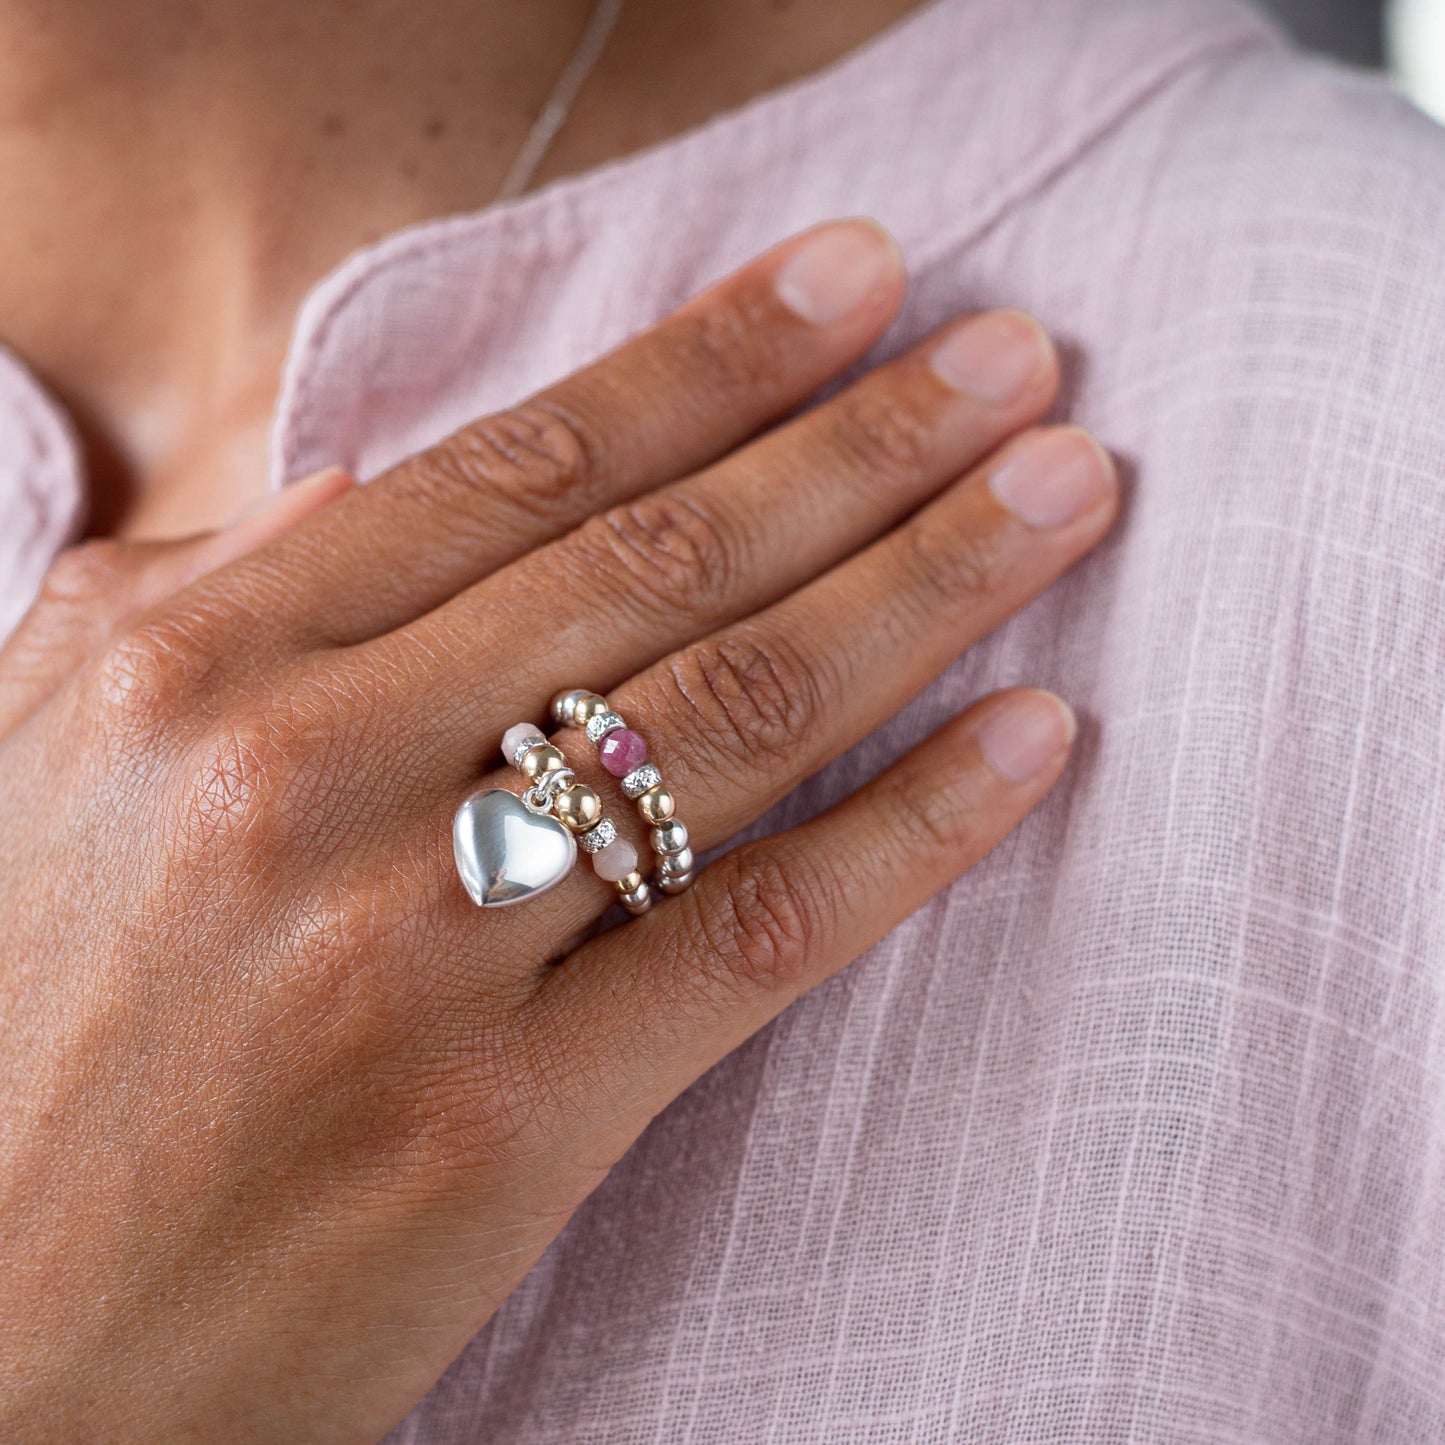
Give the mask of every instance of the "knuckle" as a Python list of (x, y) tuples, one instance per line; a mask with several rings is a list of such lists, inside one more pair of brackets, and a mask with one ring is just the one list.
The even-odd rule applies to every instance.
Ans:
[(203, 859), (208, 867), (219, 864), (226, 875), (253, 877), (269, 870), (279, 858), (292, 854), (314, 829), (318, 811), (318, 790), (323, 780), (322, 754), (311, 737), (281, 707), (229, 717), (206, 729), (189, 754), (181, 816), (177, 833), (180, 851), (193, 863)]
[(685, 379), (704, 383), (709, 405), (737, 403), (779, 383), (786, 369), (786, 360), (781, 353), (782, 337), (763, 298), (740, 293), (716, 300), (706, 307), (676, 315), (667, 333), (669, 367)]
[(158, 732), (168, 732), (182, 721), (208, 711), (211, 705), (211, 681), (217, 662), (215, 650), (204, 640), (196, 618), (168, 613), (121, 632), (98, 658), (93, 675), (93, 697), (100, 715), (121, 732), (147, 739)]
[(89, 612), (114, 607), (115, 595), (125, 576), (124, 547), (113, 541), (101, 539), (81, 543), (66, 549), (59, 554), (45, 575), (36, 606), (69, 611)]
[(589, 567), (650, 613), (660, 610), (708, 614), (710, 600), (727, 595), (738, 569), (739, 544), (723, 514), (675, 492), (663, 492), (598, 514), (577, 531), (576, 542)]
[(920, 521), (906, 528), (902, 535), (906, 550), (904, 564), (915, 589), (922, 592), (926, 607), (933, 608), (941, 602), (946, 606), (973, 605), (988, 594), (996, 584), (1003, 559), (996, 541), (985, 533), (936, 521)]
[(926, 419), (907, 400), (895, 392), (864, 384), (836, 397), (833, 442), (863, 475), (906, 480), (926, 470), (934, 450), (934, 431)]
[(951, 772), (947, 777), (932, 779), (932, 785), (899, 787), (890, 799), (894, 835), (903, 840), (910, 851), (951, 858), (968, 852), (975, 847), (981, 834), (977, 777), (965, 769), (962, 774)]
[(200, 852), (222, 851), (234, 859), (237, 850), (250, 851), (264, 839), (280, 830), (275, 805), (284, 791), (281, 770), (290, 766), (286, 743), (276, 718), (255, 715), (228, 721), (199, 743), (189, 778), (186, 835)]
[(738, 850), (712, 866), (717, 874), (707, 907), (697, 909), (695, 936), (692, 946), (699, 969), (726, 988), (752, 994), (800, 991), (825, 946), (830, 890), (811, 868), (784, 863), (778, 857), (755, 850)]
[(577, 511), (599, 480), (601, 451), (576, 417), (548, 403), (535, 400), (477, 420), (406, 464), (403, 487), (429, 506), (477, 523), (495, 522), (495, 503), (503, 502), (527, 516), (550, 522)]
[(708, 749), (710, 769), (720, 768), (736, 777), (764, 766), (783, 764), (796, 754), (798, 740), (823, 712), (822, 662), (804, 655), (798, 643), (775, 632), (765, 634), (754, 628), (740, 628), (682, 653), (669, 664), (669, 681), (682, 727)]

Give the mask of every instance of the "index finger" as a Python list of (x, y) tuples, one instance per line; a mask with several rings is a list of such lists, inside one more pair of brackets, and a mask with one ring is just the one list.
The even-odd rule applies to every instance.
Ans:
[(398, 466), (272, 547), (254, 564), (283, 568), (289, 582), (274, 623), (299, 647), (340, 646), (364, 641), (415, 619), (512, 560), (569, 530), (590, 515), (686, 475), (719, 457), (800, 404), (871, 346), (895, 313), (905, 284), (901, 255), (890, 234), (870, 219), (851, 219), (815, 227), (774, 248), (695, 297), (662, 322), (511, 409), (483, 418)]

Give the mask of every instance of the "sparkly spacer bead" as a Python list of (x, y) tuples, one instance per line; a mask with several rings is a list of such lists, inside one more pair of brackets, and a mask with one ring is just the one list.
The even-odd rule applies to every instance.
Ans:
[(654, 852), (663, 855), (677, 855), (689, 846), (689, 837), (687, 827), (679, 820), (673, 819), (657, 826), (652, 832), (651, 845)]
[(520, 767), (521, 757), (534, 746), (542, 745), (547, 741), (534, 725), (527, 723), (518, 723), (507, 730), (502, 741), (502, 752), (507, 761), (514, 766)]
[(599, 757), (604, 769), (615, 777), (621, 778), (631, 775), (647, 761), (647, 744), (641, 735), (629, 729), (622, 728), (611, 732), (602, 740), (599, 750)]
[(592, 828), (578, 837), (578, 842), (585, 852), (592, 854), (599, 853), (617, 838), (617, 830), (611, 820), (604, 818)]
[(575, 705), (572, 722), (577, 726), (584, 727), (594, 717), (609, 710), (606, 699), (596, 694), (588, 693)]
[(657, 783), (636, 799), (638, 813), (645, 822), (653, 825), (666, 821), (675, 815), (675, 800), (672, 794), (663, 783)]
[(625, 728), (625, 721), (618, 713), (609, 710), (598, 714), (587, 722), (585, 730), (588, 740), (594, 744), (599, 744), (608, 733)]
[(678, 854), (662, 856), (659, 863), (659, 876), (679, 876), (683, 874), (690, 874), (693, 870), (695, 860), (693, 850), (689, 847), (685, 847)]
[(550, 711), (554, 721), (563, 726), (573, 725), (576, 705), (591, 694), (585, 689), (573, 689), (559, 694), (551, 701)]
[(628, 840), (618, 837), (593, 855), (593, 866), (597, 876), (608, 882), (617, 883), (630, 878), (637, 872), (638, 855), (635, 848)]
[(566, 766), (564, 755), (555, 747), (545, 743), (541, 746), (530, 748), (522, 757), (517, 766), (526, 777), (534, 781), (540, 778), (547, 773), (558, 771)]
[(655, 765), (648, 763), (638, 768), (624, 777), (621, 784), (624, 794), (631, 799), (636, 799), (646, 791), (662, 782), (661, 773)]

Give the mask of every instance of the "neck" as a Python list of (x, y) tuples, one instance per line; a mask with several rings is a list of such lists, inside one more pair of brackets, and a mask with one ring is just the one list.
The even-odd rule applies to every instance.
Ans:
[[(592, 12), (592, 0), (433, 0), (426, 7), (380, 0), (0, 0), (0, 334), (69, 405), (86, 445), (92, 491), (91, 531), (156, 535), (215, 523), (263, 491), (265, 436), (294, 312), (306, 290), (351, 250), (403, 224), (488, 205)], [(532, 182), (534, 187), (660, 140), (835, 59), (919, 3), (915, 0), (630, 0), (606, 51)]]

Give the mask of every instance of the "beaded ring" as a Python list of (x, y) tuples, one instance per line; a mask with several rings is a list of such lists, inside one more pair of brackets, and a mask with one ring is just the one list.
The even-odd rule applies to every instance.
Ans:
[(655, 884), (664, 895), (683, 893), (695, 879), (695, 862), (686, 826), (675, 815), (676, 801), (657, 767), (647, 761), (646, 739), (628, 727), (623, 717), (611, 709), (604, 697), (579, 688), (558, 694), (551, 706), (553, 717), (560, 724), (583, 728), (589, 740), (597, 746), (602, 767), (619, 780), (624, 794), (635, 803), (640, 817), (651, 829), (651, 849), (659, 856)]
[(647, 911), (652, 902), (651, 890), (639, 870), (635, 846), (619, 836), (615, 824), (604, 815), (601, 801), (594, 789), (577, 782), (562, 753), (531, 724), (519, 723), (507, 730), (502, 743), (503, 756), (530, 782), (529, 791), (546, 796), (552, 813), (591, 858), (596, 875), (615, 886), (621, 906), (634, 917)]

